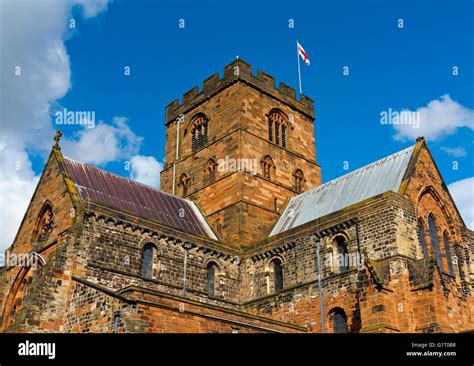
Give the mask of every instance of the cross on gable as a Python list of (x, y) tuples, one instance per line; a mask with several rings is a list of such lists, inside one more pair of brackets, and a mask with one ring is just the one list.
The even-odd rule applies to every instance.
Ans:
[(60, 150), (60, 146), (59, 143), (60, 139), (62, 136), (62, 132), (59, 130), (58, 130), (55, 135), (54, 138), (55, 143), (53, 147), (54, 148)]

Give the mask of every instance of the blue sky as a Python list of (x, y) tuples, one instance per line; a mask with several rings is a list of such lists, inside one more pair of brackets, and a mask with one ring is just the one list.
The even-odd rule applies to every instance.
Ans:
[[(310, 56), (311, 66), (302, 65), (303, 92), (315, 100), (317, 118), (315, 122), (318, 162), (322, 167), (324, 182), (344, 174), (343, 162), (348, 161), (351, 170), (364, 165), (413, 143), (413, 139), (403, 142), (394, 140), (395, 131), (392, 126), (380, 125), (380, 113), (390, 108), (415, 110), (446, 94), (466, 108), (473, 109), (473, 61), (472, 2), (407, 2), (403, 3), (330, 1), (290, 3), (286, 2), (264, 1), (257, 4), (245, 1), (227, 3), (215, 2), (163, 2), (139, 0), (135, 1), (116, 1), (95, 19), (88, 21), (79, 21), (75, 32), (66, 43), (71, 62), (72, 88), (58, 103), (72, 110), (96, 110), (96, 118), (109, 121), (115, 116), (124, 116), (135, 133), (145, 137), (141, 152), (162, 161), (165, 141), (164, 106), (218, 70), (222, 74), (223, 67), (238, 55), (253, 65), (254, 70), (261, 69), (298, 89), (295, 47), (297, 37)], [(462, 128), (455, 133), (428, 143), (447, 183), (472, 176), (472, 129)], [(459, 170), (452, 170), (453, 157), (442, 150), (448, 148), (463, 147), (468, 155), (454, 158), (459, 162)], [(76, 133), (77, 126), (63, 126), (65, 135)], [(124, 65), (131, 66), (131, 75), (127, 78), (123, 74)], [(108, 168), (123, 174), (122, 166), (112, 164)], [(453, 64), (459, 67), (459, 76), (452, 76)], [(185, 29), (178, 28), (178, 19), (185, 19)], [(349, 66), (349, 76), (342, 75), (342, 66)], [(399, 30), (397, 21), (404, 19), (404, 28)], [(296, 28), (289, 28), (289, 19), (294, 19)]]
[[(261, 69), (297, 89), (298, 81), (295, 42), (297, 38), (310, 56), (311, 66), (302, 65), (303, 92), (315, 101), (316, 151), (325, 182), (413, 144), (417, 136), (424, 135), (437, 163), (467, 223), (474, 223), (473, 202), (474, 178), (473, 143), (474, 117), (473, 74), (474, 22), (473, 1), (259, 1), (223, 1), (79, 0), (4, 1), (0, 5), (1, 30), (2, 80), (6, 92), (1, 95), (1, 120), (3, 133), (0, 137), (2, 193), (4, 210), (0, 214), (8, 239), (14, 235), (40, 175), (52, 143), (55, 126), (53, 113), (60, 107), (73, 111), (94, 111), (97, 125), (91, 129), (76, 125), (60, 126), (64, 134), (62, 145), (65, 155), (156, 186), (164, 154), (165, 133), (164, 118), (166, 105), (215, 72), (222, 74), (223, 67), (238, 56), (251, 64), (255, 72)], [(380, 114), (388, 109), (417, 111), (421, 117), (420, 129), (380, 124)], [(13, 75), (12, 70), (21, 65), (22, 75)], [(131, 66), (131, 76), (124, 76), (124, 66)], [(185, 19), (185, 28), (179, 28), (179, 19)], [(349, 75), (343, 75), (343, 66), (349, 67)], [(126, 170), (127, 162), (132, 162), (132, 170)], [(453, 75), (453, 66), (458, 67), (458, 75)], [(289, 27), (290, 18), (294, 20), (294, 28)], [(403, 19), (403, 28), (399, 28), (399, 19)], [(11, 168), (19, 161), (20, 169)]]

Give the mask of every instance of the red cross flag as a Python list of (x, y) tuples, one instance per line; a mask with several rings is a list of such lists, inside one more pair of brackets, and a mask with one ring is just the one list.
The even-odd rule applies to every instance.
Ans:
[(310, 61), (307, 54), (299, 42), (297, 40), (297, 47), (298, 53), (302, 58), (306, 65), (310, 66)]

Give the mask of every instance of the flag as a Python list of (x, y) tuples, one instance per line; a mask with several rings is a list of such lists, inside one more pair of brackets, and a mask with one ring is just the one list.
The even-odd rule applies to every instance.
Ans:
[(297, 47), (298, 53), (302, 58), (306, 65), (310, 65), (310, 61), (307, 55), (307, 54), (299, 42), (297, 40)]

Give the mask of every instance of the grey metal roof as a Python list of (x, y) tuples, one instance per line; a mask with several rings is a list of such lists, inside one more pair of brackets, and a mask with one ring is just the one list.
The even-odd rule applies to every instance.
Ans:
[(217, 240), (216, 236), (198, 208), (192, 201), (178, 197), (98, 168), (64, 157), (64, 165), (77, 190), (80, 199), (91, 199), (124, 211), (131, 212), (155, 220), (170, 227), (189, 233), (207, 237)]
[(299, 226), (326, 215), (390, 190), (397, 193), (406, 170), (415, 145), (405, 149), (322, 185), (292, 198), (289, 202), (270, 235), (272, 236)]

